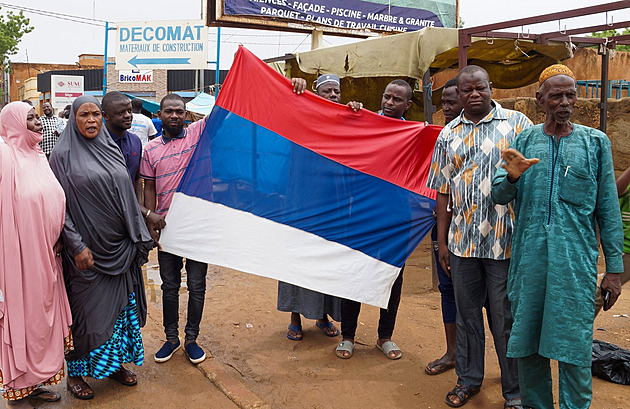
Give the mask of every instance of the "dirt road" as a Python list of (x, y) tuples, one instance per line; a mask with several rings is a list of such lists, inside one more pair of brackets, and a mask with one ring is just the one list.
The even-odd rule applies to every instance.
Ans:
[[(108, 380), (92, 382), (97, 396), (93, 402), (84, 403), (64, 394), (62, 404), (63, 408), (138, 408), (142, 407), (171, 408), (230, 408), (237, 407), (203, 376), (202, 372), (213, 378), (231, 398), (245, 408), (259, 407), (325, 409), (334, 407), (349, 408), (447, 408), (443, 398), (456, 382), (454, 370), (438, 376), (429, 376), (424, 373), (425, 364), (444, 353), (444, 339), (439, 294), (431, 290), (431, 265), (428, 240), (424, 241), (407, 263), (403, 287), (403, 295), (393, 339), (405, 353), (400, 361), (390, 361), (375, 347), (378, 309), (363, 305), (357, 336), (358, 343), (353, 357), (348, 360), (339, 359), (333, 353), (339, 338), (326, 338), (311, 320), (304, 321), (304, 340), (297, 342), (288, 340), (285, 336), (290, 314), (276, 311), (276, 281), (212, 266), (208, 274), (208, 289), (199, 342), (213, 353), (213, 358), (196, 368), (189, 364), (181, 351), (169, 363), (158, 365), (152, 362), (152, 355), (164, 339), (161, 327), (159, 277), (154, 253), (148, 267), (147, 293), (150, 304), (150, 322), (143, 332), (147, 354), (145, 365), (137, 370), (140, 375), (140, 383), (137, 388), (126, 388)], [(626, 317), (613, 318), (614, 314), (630, 314), (630, 288), (613, 309), (600, 315), (595, 323), (597, 338), (614, 343), (626, 349), (630, 348), (630, 323)], [(486, 341), (486, 375), (482, 391), (464, 407), (471, 409), (503, 409), (498, 366), (491, 336), (487, 330)], [(629, 408), (630, 388), (594, 379), (593, 409)], [(187, 295), (182, 290), (180, 323), (183, 327)]]

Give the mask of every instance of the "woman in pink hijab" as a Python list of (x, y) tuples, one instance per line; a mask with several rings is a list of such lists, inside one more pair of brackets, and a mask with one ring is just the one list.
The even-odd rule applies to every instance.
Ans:
[(64, 224), (65, 212), (65, 195), (49, 166), (45, 156), (38, 144), (42, 139), (42, 126), (34, 108), (23, 102), (13, 102), (4, 107), (0, 113), (0, 381), (4, 390), (2, 394), (10, 407), (30, 407), (25, 398), (47, 401), (58, 401), (61, 395), (41, 387), (59, 383), (64, 376), (64, 352), (71, 344), (69, 329), (72, 321), (63, 278), (58, 240)]

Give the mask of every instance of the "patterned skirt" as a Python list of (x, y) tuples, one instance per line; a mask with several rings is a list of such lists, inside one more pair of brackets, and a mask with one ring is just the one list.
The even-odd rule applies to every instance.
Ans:
[(132, 363), (141, 367), (144, 357), (144, 352), (136, 302), (133, 292), (129, 297), (129, 302), (125, 308), (119, 315), (115, 323), (112, 337), (104, 344), (77, 360), (67, 361), (68, 375), (72, 377), (86, 376), (98, 379), (103, 379), (119, 370), (124, 363)]
[[(31, 386), (16, 390), (4, 386), (1, 368), (0, 370), (0, 384), (2, 384), (2, 396), (5, 400), (12, 401), (16, 401), (27, 397), (32, 394), (35, 390), (44, 385), (48, 386), (57, 384), (65, 377), (65, 373), (63, 365), (57, 373), (47, 380), (38, 385)], [(64, 345), (65, 353), (73, 349), (73, 343), (71, 330), (69, 330), (69, 335), (64, 338)]]

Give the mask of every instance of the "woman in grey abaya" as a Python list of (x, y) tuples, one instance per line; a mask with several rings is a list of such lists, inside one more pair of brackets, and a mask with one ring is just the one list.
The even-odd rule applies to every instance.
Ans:
[(65, 283), (73, 319), (72, 332), (75, 349), (66, 356), (68, 371), (68, 388), (77, 399), (91, 399), (94, 392), (82, 377), (89, 376), (96, 379), (109, 377), (129, 386), (137, 384), (136, 375), (123, 367), (124, 363), (142, 364), (144, 354), (140, 329), (146, 318), (146, 301), (141, 269), (153, 244), (140, 211), (122, 154), (102, 125), (101, 106), (94, 97), (84, 96), (76, 99), (72, 105), (70, 118), (50, 157), (50, 164), (66, 195), (66, 214), (63, 234), (65, 245), (63, 257)]

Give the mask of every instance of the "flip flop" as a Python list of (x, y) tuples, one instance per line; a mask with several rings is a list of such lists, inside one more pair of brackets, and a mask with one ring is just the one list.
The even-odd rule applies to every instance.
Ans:
[[(377, 344), (377, 348), (389, 359), (394, 360), (400, 359), (402, 356), (402, 352), (400, 349), (394, 342), (390, 341), (386, 341), (382, 346)], [(392, 357), (388, 354), (393, 351), (401, 351), (400, 355), (394, 356), (396, 357)]]
[[(82, 400), (89, 400), (93, 398), (94, 394), (89, 385), (84, 381), (80, 383), (72, 386), (68, 382), (67, 388), (72, 394), (76, 398)], [(86, 391), (90, 389), (90, 393), (86, 395), (81, 395), (81, 393)]]
[(296, 341), (301, 341), (304, 335), (300, 335), (299, 332), (303, 330), (301, 325), (297, 325), (289, 324), (288, 329), (295, 332), (297, 334), (295, 335), (290, 335), (287, 331), (286, 337), (291, 340)]
[[(438, 375), (447, 371), (454, 368), (456, 364), (452, 363), (438, 363), (434, 365), (431, 365), (438, 361), (434, 361), (430, 363), (425, 367), (425, 373), (429, 375)], [(433, 372), (432, 369), (437, 369)]]
[(325, 324), (321, 324), (317, 321), (316, 320), (316, 325), (324, 334), (325, 335), (329, 337), (335, 337), (339, 335), (340, 333), (339, 329), (336, 329), (336, 331), (332, 333), (327, 332), (326, 328), (331, 329), (335, 326), (333, 324), (330, 320)]
[[(352, 341), (346, 341), (348, 340), (340, 342), (336, 348), (336, 356), (342, 359), (348, 359), (353, 356), (354, 344)], [(347, 352), (350, 354), (347, 356), (341, 355), (340, 352)]]
[[(29, 396), (28, 394), (28, 398), (37, 400), (45, 402), (56, 402), (60, 400), (61, 396), (59, 393), (51, 391), (47, 389), (43, 388), (38, 388), (32, 392)], [(45, 394), (53, 394), (54, 398), (47, 397), (43, 396), (41, 396)]]

